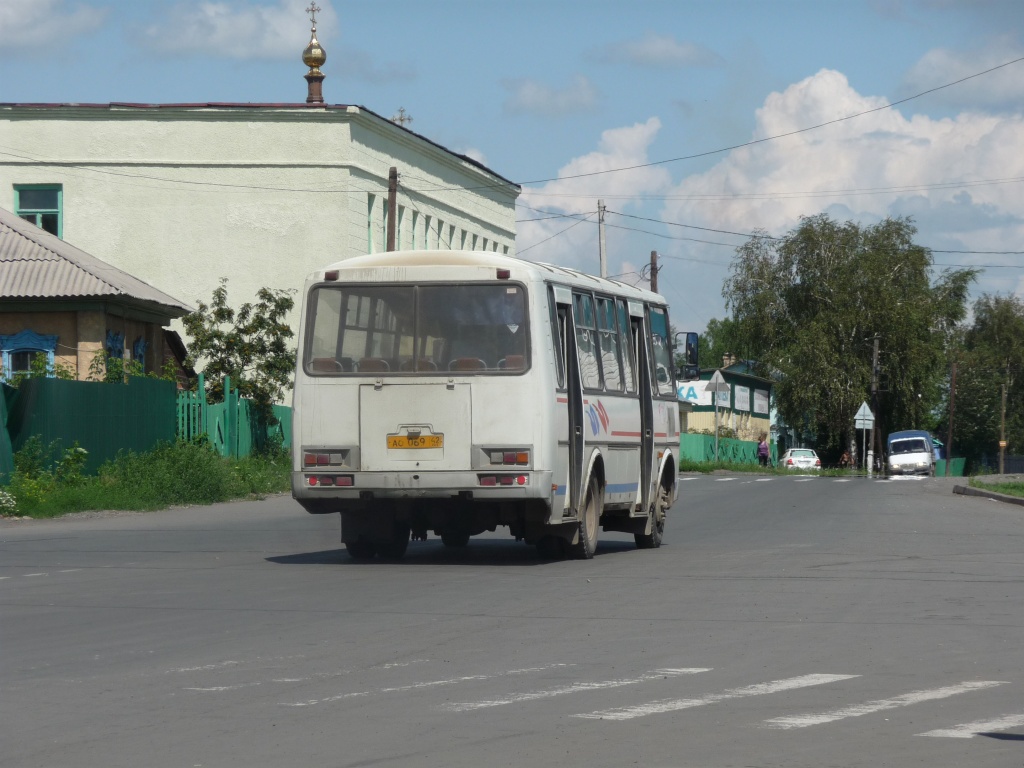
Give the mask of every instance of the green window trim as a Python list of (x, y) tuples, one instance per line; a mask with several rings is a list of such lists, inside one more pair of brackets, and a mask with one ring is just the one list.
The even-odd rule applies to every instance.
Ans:
[(53, 234), (59, 238), (63, 237), (63, 192), (61, 184), (15, 184), (14, 189), (14, 205), (16, 215)]

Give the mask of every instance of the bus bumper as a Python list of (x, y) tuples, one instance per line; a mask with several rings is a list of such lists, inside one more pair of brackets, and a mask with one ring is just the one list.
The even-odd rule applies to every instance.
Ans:
[[(322, 474), (305, 471), (293, 471), (292, 476), (292, 495), (310, 514), (336, 512), (344, 506), (346, 501), (456, 499), (475, 502), (500, 502), (534, 500), (542, 499), (550, 504), (554, 493), (551, 471), (496, 472), (487, 470), (483, 471), (433, 472), (359, 472)], [(340, 477), (343, 485), (337, 485)]]

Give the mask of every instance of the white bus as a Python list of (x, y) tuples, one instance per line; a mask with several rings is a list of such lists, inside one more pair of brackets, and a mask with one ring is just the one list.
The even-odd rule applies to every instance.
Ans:
[(431, 530), (446, 546), (464, 547), (472, 536), (506, 525), (515, 538), (537, 546), (543, 557), (593, 557), (600, 529), (632, 533), (639, 548), (660, 547), (667, 512), (677, 496), (679, 420), (669, 319), (665, 299), (654, 293), (567, 269), (485, 252), (401, 251), (351, 258), (311, 274), (304, 288), (294, 396), (292, 489), (294, 498), (310, 513), (341, 513), (341, 539), (354, 559), (402, 557), (410, 539), (425, 540)]

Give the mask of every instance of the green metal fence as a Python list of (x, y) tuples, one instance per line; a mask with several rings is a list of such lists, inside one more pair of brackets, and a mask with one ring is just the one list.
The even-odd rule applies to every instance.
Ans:
[(197, 392), (177, 392), (174, 382), (133, 376), (124, 384), (59, 380), (54, 378), (31, 378), (15, 388), (0, 384), (0, 483), (6, 483), (13, 469), (13, 456), (32, 436), (38, 436), (44, 448), (53, 445), (58, 453), (77, 444), (89, 453), (82, 471), (91, 474), (121, 451), (147, 452), (161, 442), (172, 442), (177, 438), (189, 440), (206, 434), (211, 444), (222, 456), (240, 458), (263, 450), (272, 442), (287, 450), (290, 446), (292, 417), (291, 408), (273, 405), (275, 423), (269, 424), (257, 414), (250, 401), (241, 398), (226, 379), (226, 397), (223, 403), (207, 404), (201, 376)]
[[(697, 462), (716, 462), (715, 437), (710, 435), (685, 433), (680, 436), (680, 454), (681, 458)], [(730, 438), (718, 438), (718, 460), (723, 462), (757, 464), (757, 441), (743, 441)], [(777, 463), (777, 448), (775, 444), (770, 444), (770, 456), (772, 464)]]
[(952, 477), (963, 477), (964, 473), (966, 458), (954, 458), (948, 461), (944, 459), (936, 460), (935, 475), (939, 477), (949, 476)]
[(5, 384), (0, 384), (0, 482), (7, 478), (13, 470), (13, 449), (8, 428), (8, 411), (7, 402), (15, 396), (17, 390)]
[(89, 452), (83, 470), (90, 473), (122, 451), (146, 452), (162, 441), (173, 441), (175, 437), (174, 415), (176, 390), (173, 382), (144, 378), (132, 378), (125, 384), (73, 381), (39, 377), (26, 380), (16, 389), (4, 388), (7, 410), (6, 429), (12, 451), (17, 452), (32, 436), (38, 436), (45, 448), (55, 443), (59, 452), (70, 448), (76, 443)]

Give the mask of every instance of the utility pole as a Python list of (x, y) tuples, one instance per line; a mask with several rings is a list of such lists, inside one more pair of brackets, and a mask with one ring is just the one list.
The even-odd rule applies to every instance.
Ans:
[(870, 477), (874, 468), (874, 459), (876, 444), (876, 425), (878, 421), (878, 402), (877, 398), (878, 378), (879, 336), (875, 335), (873, 341), (872, 376), (871, 390), (872, 400), (872, 410), (876, 418), (872, 423), (871, 430), (871, 443), (866, 456), (867, 468), (867, 472)]
[(605, 205), (603, 200), (598, 200), (598, 207), (599, 243), (599, 251), (600, 277), (607, 277), (607, 263), (606, 252), (605, 229)]
[(398, 183), (398, 172), (396, 167), (391, 167), (389, 171), (387, 213), (386, 250), (390, 252), (396, 250), (397, 191)]
[(956, 375), (957, 364), (955, 358), (952, 363), (951, 385), (950, 392), (950, 407), (946, 451), (946, 476), (950, 476), (951, 462), (953, 457), (952, 453), (953, 441), (953, 423), (955, 408), (955, 397)]
[(658, 283), (657, 279), (658, 273), (658, 268), (657, 259), (658, 255), (656, 251), (652, 251), (650, 258), (650, 274), (651, 290), (656, 293), (658, 290)]
[(1006, 446), (1005, 424), (1007, 389), (1005, 382), (1002, 386), (1001, 426), (999, 449), (999, 474), (1002, 475), (1006, 472), (1004, 466)]

